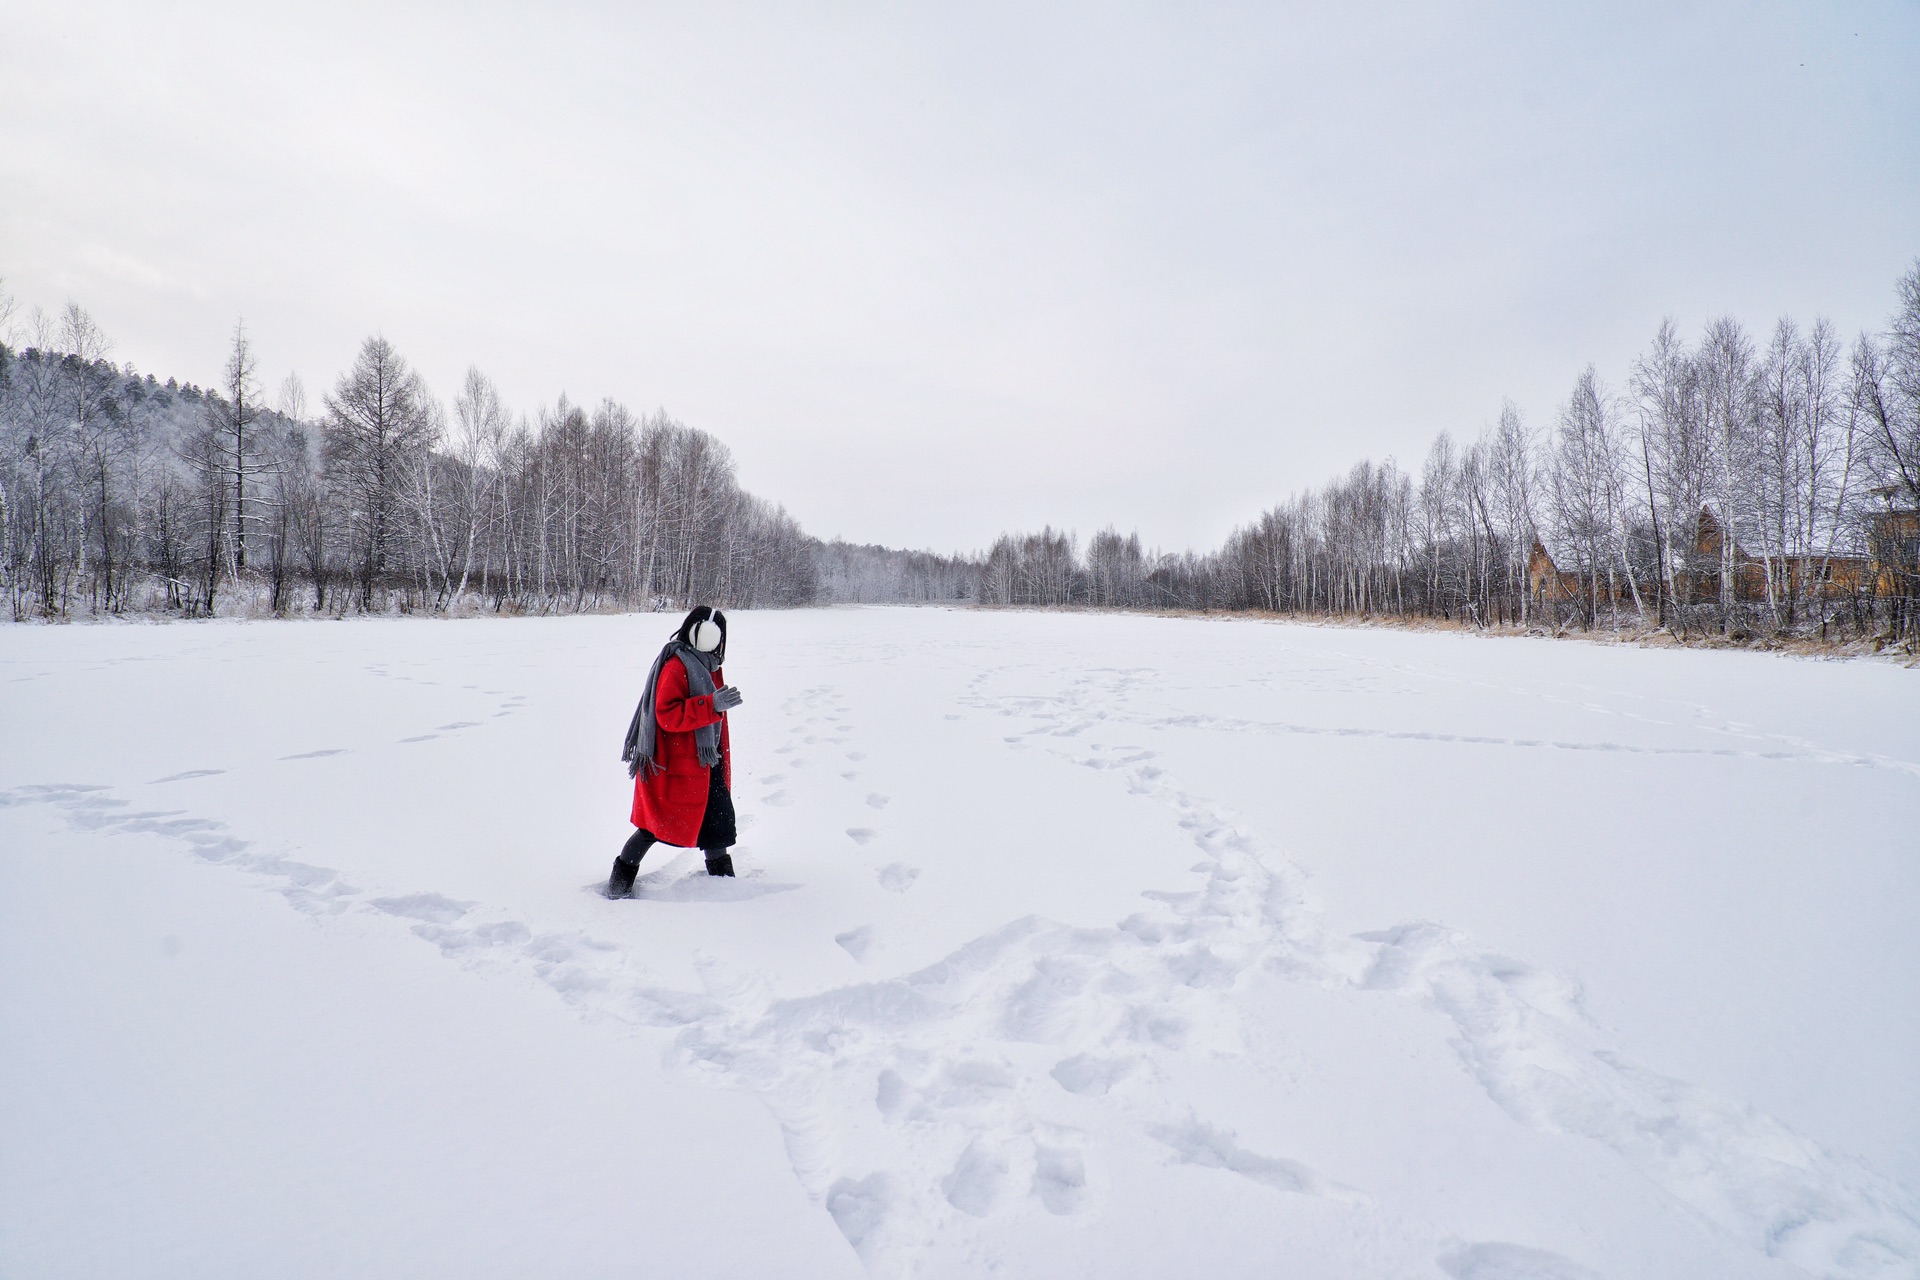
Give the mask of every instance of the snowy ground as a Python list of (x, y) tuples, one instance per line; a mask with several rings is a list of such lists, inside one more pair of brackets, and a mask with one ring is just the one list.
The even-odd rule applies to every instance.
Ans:
[(1920, 1275), (1920, 674), (1881, 665), (1217, 621), (926, 610), (833, 610), (738, 616), (733, 630), (740, 880), (706, 880), (696, 854), (655, 850), (632, 902), (594, 894), (629, 827), (618, 743), (665, 618), (0, 628), (0, 1275), (93, 1276), (1259, 1276), (1535, 1280)]

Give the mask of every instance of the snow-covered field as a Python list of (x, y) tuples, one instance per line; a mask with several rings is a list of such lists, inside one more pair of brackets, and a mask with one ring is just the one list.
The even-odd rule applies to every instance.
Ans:
[(742, 879), (707, 880), (694, 853), (656, 849), (631, 902), (596, 895), (629, 826), (619, 741), (666, 617), (0, 628), (0, 1274), (7, 1276), (1090, 1276), (1542, 1278), (1915, 1277), (1920, 1263), (1920, 674), (1883, 665), (1204, 620), (875, 608), (737, 616), (728, 673), (748, 699), (734, 717)]

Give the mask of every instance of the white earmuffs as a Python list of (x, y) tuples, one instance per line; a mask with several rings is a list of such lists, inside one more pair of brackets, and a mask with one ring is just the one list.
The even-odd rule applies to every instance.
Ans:
[(711, 653), (720, 646), (723, 636), (720, 627), (711, 620), (702, 620), (694, 626), (690, 633), (690, 644), (696, 650), (703, 653)]

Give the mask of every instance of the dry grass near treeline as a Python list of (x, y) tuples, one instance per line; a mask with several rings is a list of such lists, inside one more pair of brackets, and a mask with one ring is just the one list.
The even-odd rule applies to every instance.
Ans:
[(1920, 640), (1902, 639), (1886, 634), (1838, 639), (1791, 635), (1731, 637), (1705, 631), (1688, 632), (1683, 638), (1667, 628), (1642, 625), (1602, 626), (1588, 631), (1572, 624), (1554, 627), (1498, 623), (1482, 625), (1459, 619), (1396, 616), (1383, 614), (1324, 616), (1254, 610), (1149, 610), (1087, 606), (1008, 606), (978, 605), (973, 607), (990, 609), (1129, 614), (1197, 619), (1249, 619), (1335, 629), (1386, 629), (1411, 632), (1450, 633), (1497, 638), (1544, 638), (1652, 648), (1773, 652), (1820, 658), (1880, 657), (1920, 669)]
[(1788, 653), (1807, 657), (1890, 657), (1910, 666), (1920, 666), (1916, 642), (1885, 635), (1824, 640), (1816, 636), (1726, 636), (1710, 631), (1690, 631), (1684, 637), (1665, 627), (1651, 627), (1644, 624), (1584, 629), (1576, 625), (1553, 626), (1498, 624), (1482, 626), (1459, 620), (1391, 617), (1300, 619), (1296, 615), (1263, 615), (1330, 627), (1381, 627), (1408, 631), (1449, 632), (1497, 637), (1526, 637), (1573, 640), (1606, 645), (1624, 644), (1638, 647), (1707, 650), (1739, 650)]

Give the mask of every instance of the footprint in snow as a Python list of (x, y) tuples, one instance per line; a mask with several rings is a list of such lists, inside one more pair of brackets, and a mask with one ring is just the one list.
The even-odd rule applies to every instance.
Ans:
[(178, 773), (154, 780), (150, 785), (188, 780), (225, 774), (226, 770), (218, 769), (196, 769)]
[(862, 761), (866, 758), (865, 753), (858, 751), (850, 751), (845, 753), (845, 758), (851, 761), (858, 762)]
[(439, 731), (444, 732), (458, 730), (471, 727), (478, 727), (479, 722), (463, 721), (446, 724), (438, 727)]
[(773, 774), (760, 779), (761, 784), (771, 786), (785, 781), (785, 775), (781, 774)]
[(422, 742), (435, 739), (439, 736), (437, 733), (427, 733), (429, 734), (418, 735), (401, 739), (399, 743), (413, 743)]
[(791, 803), (790, 799), (784, 791), (774, 791), (763, 798), (766, 804), (777, 807), (783, 807)]
[[(438, 947), (444, 956), (455, 957), (499, 947), (519, 948), (533, 940), (532, 931), (518, 921), (501, 921), (466, 927), (423, 921), (412, 928), (416, 935)], [(605, 887), (603, 882), (596, 890), (604, 897)]]
[(1084, 1159), (1080, 1152), (1066, 1147), (1053, 1147), (1037, 1142), (1034, 1147), (1035, 1169), (1033, 1179), (1033, 1192), (1048, 1212), (1062, 1216), (1075, 1213), (1080, 1207), (1086, 1193), (1087, 1179)]
[[(1150, 1126), (1148, 1133), (1171, 1149), (1175, 1162), (1222, 1169), (1277, 1190), (1356, 1204), (1360, 1198), (1352, 1189), (1330, 1180), (1298, 1161), (1262, 1155), (1240, 1146), (1231, 1134), (1192, 1117), (1182, 1124)], [(1494, 1271), (1454, 1273), (1483, 1280), (1541, 1276), (1545, 1280), (1560, 1280), (1556, 1273)], [(1564, 1280), (1587, 1280), (1591, 1273), (1586, 1276), (1567, 1275)]]
[(1120, 1081), (1133, 1072), (1137, 1063), (1128, 1059), (1108, 1058), (1084, 1053), (1060, 1060), (1049, 1073), (1061, 1087), (1071, 1093), (1090, 1096), (1104, 1096)]
[(967, 1146), (940, 1186), (950, 1204), (973, 1217), (984, 1218), (993, 1210), (1009, 1178), (1010, 1162), (1005, 1153), (976, 1136)]
[(856, 771), (849, 771), (839, 774), (843, 779), (851, 782), (855, 780), (861, 775)]
[(875, 810), (884, 809), (890, 802), (890, 797), (879, 793), (870, 793), (866, 798), (866, 804)]
[(862, 926), (855, 929), (836, 935), (834, 940), (857, 961), (861, 961), (871, 946), (873, 930), (871, 926)]
[[(642, 877), (632, 896), (638, 900), (663, 903), (720, 903), (745, 901), (795, 890), (802, 887), (796, 883), (768, 880), (749, 870), (745, 876), (729, 877), (709, 877), (700, 871), (659, 884)], [(605, 897), (605, 884), (592, 887), (595, 893)]]
[(891, 892), (902, 893), (908, 890), (920, 874), (920, 868), (904, 863), (893, 863), (878, 870), (877, 878), (881, 887)]
[(452, 924), (469, 913), (474, 904), (469, 902), (459, 902), (434, 893), (420, 893), (410, 895), (373, 899), (369, 905), (386, 914), (438, 925)]
[(1443, 1270), (1455, 1280), (1601, 1280), (1599, 1273), (1555, 1253), (1498, 1241), (1466, 1244), (1435, 1259)]
[(857, 843), (864, 846), (877, 838), (878, 832), (871, 828), (848, 828), (845, 833)]
[(323, 758), (346, 753), (347, 749), (333, 748), (335, 749), (320, 749), (281, 757), (280, 760), (287, 761)]

